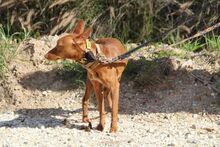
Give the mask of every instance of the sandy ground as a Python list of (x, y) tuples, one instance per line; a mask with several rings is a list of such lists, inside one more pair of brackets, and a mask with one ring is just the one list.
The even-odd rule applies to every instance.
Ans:
[[(85, 89), (75, 86), (69, 78), (69, 73), (63, 73), (62, 69), (59, 64), (49, 62), (44, 60), (43, 56), (56, 42), (57, 36), (47, 36), (38, 40), (32, 39), (27, 42), (19, 49), (17, 57), (10, 63), (7, 81), (2, 82), (0, 88), (1, 93), (0, 104), (0, 146), (9, 147), (26, 146), (30, 147), (37, 146), (41, 147), (68, 146), (173, 146), (209, 146), (216, 147), (220, 146), (220, 112), (218, 103), (219, 99), (219, 94), (216, 90), (220, 81), (219, 75), (215, 72), (219, 67), (219, 62), (214, 60), (211, 64), (212, 58), (205, 56), (199, 58), (195, 57), (192, 59), (162, 59), (154, 62), (168, 63), (173, 66), (166, 72), (166, 76), (161, 76), (162, 68), (151, 73), (152, 80), (144, 81), (148, 66), (144, 65), (135, 77), (131, 79), (127, 77), (123, 77), (120, 92), (119, 129), (118, 133), (112, 134), (108, 133), (110, 126), (110, 113), (107, 114), (107, 122), (104, 132), (99, 132), (95, 128), (98, 123), (98, 113), (96, 105), (95, 98), (91, 98), (89, 116), (92, 120), (93, 129), (89, 132), (87, 129), (88, 124), (82, 123), (81, 119), (82, 115), (81, 102)], [(64, 118), (68, 118), (70, 124), (64, 125)], [(133, 61), (137, 64), (142, 64), (142, 61)]]

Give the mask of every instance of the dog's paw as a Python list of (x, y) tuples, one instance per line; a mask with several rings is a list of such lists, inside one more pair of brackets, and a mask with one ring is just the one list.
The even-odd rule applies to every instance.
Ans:
[(112, 133), (116, 133), (117, 131), (117, 127), (111, 127), (109, 132)]
[(89, 118), (87, 117), (85, 117), (81, 120), (86, 123), (90, 123), (91, 122)]
[(97, 130), (102, 131), (104, 130), (104, 125), (100, 124), (96, 127)]
[(63, 124), (67, 127), (71, 127), (70, 119), (69, 121), (66, 117), (63, 121)]

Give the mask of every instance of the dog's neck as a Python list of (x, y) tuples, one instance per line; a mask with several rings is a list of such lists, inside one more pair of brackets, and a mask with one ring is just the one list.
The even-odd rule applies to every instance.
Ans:
[(85, 54), (81, 56), (83, 57), (78, 61), (81, 65), (87, 69), (91, 69), (98, 66), (100, 62), (99, 61), (97, 58), (97, 55), (101, 53), (101, 48), (99, 44), (97, 44), (93, 41), (92, 41), (89, 47), (89, 49), (87, 45), (86, 46), (86, 52), (82, 53)]

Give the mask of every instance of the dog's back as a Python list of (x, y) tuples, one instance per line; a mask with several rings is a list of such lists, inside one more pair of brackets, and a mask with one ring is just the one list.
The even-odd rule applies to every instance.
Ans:
[(125, 48), (120, 41), (114, 38), (100, 38), (102, 39), (97, 39), (99, 40), (95, 41), (97, 45), (98, 43), (102, 49), (103, 53), (107, 56), (105, 57), (112, 58), (122, 54), (126, 52), (126, 49)]

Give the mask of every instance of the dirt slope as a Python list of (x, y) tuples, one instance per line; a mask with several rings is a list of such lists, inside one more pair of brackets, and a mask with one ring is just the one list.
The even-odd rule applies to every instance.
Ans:
[[(126, 74), (122, 80), (120, 95), (120, 99), (119, 132), (115, 134), (109, 134), (110, 118), (110, 114), (107, 115), (107, 124), (104, 132), (99, 132), (94, 129), (88, 132), (86, 131), (87, 125), (81, 122), (81, 100), (84, 93), (84, 89), (74, 86), (67, 74), (64, 73), (59, 64), (49, 62), (43, 59), (43, 55), (52, 47), (56, 44), (57, 36), (47, 36), (38, 40), (34, 39), (30, 39), (19, 49), (17, 57), (11, 62), (7, 76), (7, 82), (2, 82), (0, 88), (0, 104), (1, 108), (0, 119), (0, 145), (5, 146), (110, 146), (219, 146), (220, 142), (220, 119), (218, 102), (219, 98), (218, 90), (219, 76), (216, 72), (219, 67), (219, 62), (207, 55), (196, 56), (191, 59), (164, 58), (151, 61), (150, 62), (160, 65), (149, 73), (149, 65), (141, 60), (131, 61), (136, 65), (142, 65), (138, 72), (130, 79)], [(89, 114), (94, 128), (98, 123), (98, 113), (94, 98), (91, 98), (90, 112)], [(63, 121), (67, 117), (70, 121), (70, 125), (64, 125)]]

